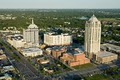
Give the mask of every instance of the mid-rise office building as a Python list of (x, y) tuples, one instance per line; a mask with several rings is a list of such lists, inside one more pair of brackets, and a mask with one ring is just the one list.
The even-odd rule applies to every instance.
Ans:
[(23, 37), (25, 41), (25, 42), (30, 43), (30, 42), (35, 46), (39, 46), (39, 33), (38, 26), (34, 24), (33, 18), (32, 20), (32, 25), (31, 23), (28, 27), (28, 29), (24, 29), (23, 32)]
[(60, 45), (70, 45), (72, 42), (72, 36), (67, 34), (61, 34), (51, 33), (47, 33), (45, 34), (44, 35), (44, 43), (49, 46)]

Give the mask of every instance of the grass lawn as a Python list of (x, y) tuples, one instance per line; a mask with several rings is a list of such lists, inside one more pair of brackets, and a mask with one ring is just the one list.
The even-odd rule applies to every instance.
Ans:
[(120, 75), (118, 74), (114, 75), (111, 76), (116, 79), (120, 79)]
[(93, 67), (95, 66), (91, 63), (87, 63), (89, 64), (86, 64), (78, 66), (72, 67), (76, 69), (80, 69), (84, 70), (84, 69)]

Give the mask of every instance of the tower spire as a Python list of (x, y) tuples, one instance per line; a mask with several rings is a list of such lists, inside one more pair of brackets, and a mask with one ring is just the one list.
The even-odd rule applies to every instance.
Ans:
[(34, 21), (32, 17), (32, 24), (34, 24)]

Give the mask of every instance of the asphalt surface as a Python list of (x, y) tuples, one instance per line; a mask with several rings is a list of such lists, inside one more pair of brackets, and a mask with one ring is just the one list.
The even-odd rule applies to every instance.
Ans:
[(64, 72), (63, 73), (54, 75), (53, 77), (57, 77), (56, 78), (60, 76), (63, 77), (68, 77), (74, 75), (78, 75), (82, 78), (93, 75), (97, 74), (101, 74), (102, 73), (106, 70), (110, 68), (112, 68), (118, 66), (120, 67), (120, 62), (116, 63), (112, 63), (108, 65), (102, 65), (102, 64), (95, 67), (84, 70), (78, 70), (74, 71)]
[[(26, 57), (24, 57), (15, 49), (4, 40), (3, 43), (10, 49), (12, 49), (10, 50), (14, 53), (9, 53), (7, 49), (4, 47), (3, 46), (5, 54), (9, 57), (10, 62), (12, 63), (14, 67), (16, 67), (20, 74), (21, 74), (22, 78), (22, 79), (29, 80), (44, 80), (44, 76), (43, 76), (31, 65), (29, 61), (24, 58)], [(19, 61), (15, 59), (14, 59), (13, 55), (19, 58)]]

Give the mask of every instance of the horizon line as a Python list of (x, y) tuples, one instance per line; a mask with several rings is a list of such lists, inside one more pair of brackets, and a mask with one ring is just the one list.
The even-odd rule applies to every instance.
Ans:
[(1, 9), (120, 9), (120, 8), (0, 8)]

